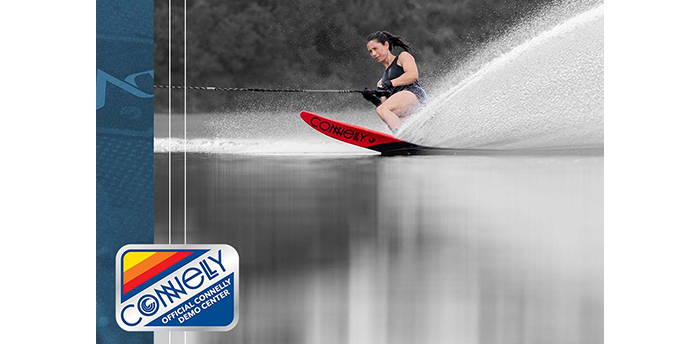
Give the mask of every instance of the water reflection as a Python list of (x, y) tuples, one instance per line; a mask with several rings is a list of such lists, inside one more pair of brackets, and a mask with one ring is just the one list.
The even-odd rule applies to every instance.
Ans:
[[(229, 243), (238, 249), (241, 259), (241, 319), (236, 329), (226, 333), (187, 333), (187, 343), (552, 343), (602, 343), (602, 158), (597, 156), (407, 157), (246, 157), (188, 154), (188, 243)], [(156, 242), (168, 242), (167, 156), (156, 156)], [(173, 163), (173, 243), (182, 243), (181, 155)], [(158, 334), (156, 342), (167, 342), (167, 335)], [(173, 333), (173, 342), (182, 341), (181, 334)]]

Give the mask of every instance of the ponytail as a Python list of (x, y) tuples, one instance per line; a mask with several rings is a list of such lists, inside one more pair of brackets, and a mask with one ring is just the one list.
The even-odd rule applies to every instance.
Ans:
[(394, 47), (399, 47), (408, 52), (410, 52), (410, 48), (407, 43), (402, 40), (401, 37), (392, 34), (386, 31), (378, 31), (370, 34), (367, 38), (367, 42), (374, 40), (376, 40), (383, 45), (387, 41), (389, 44), (389, 48), (390, 52)]

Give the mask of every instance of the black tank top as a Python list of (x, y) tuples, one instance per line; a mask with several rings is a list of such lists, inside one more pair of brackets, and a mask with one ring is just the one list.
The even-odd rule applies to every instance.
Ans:
[[(405, 73), (404, 69), (397, 64), (401, 52), (394, 59), (391, 64), (387, 67), (382, 76), (382, 80), (392, 80), (396, 78)], [(391, 91), (392, 95), (400, 91), (405, 90), (409, 90), (414, 87), (421, 87), (417, 80), (416, 82), (408, 85), (394, 86)]]

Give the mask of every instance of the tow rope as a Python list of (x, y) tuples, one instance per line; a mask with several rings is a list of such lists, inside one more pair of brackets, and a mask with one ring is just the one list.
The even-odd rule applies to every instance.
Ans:
[(258, 88), (238, 88), (228, 87), (206, 86), (192, 86), (174, 85), (170, 86), (166, 85), (154, 85), (154, 88), (167, 89), (167, 88), (176, 89), (198, 90), (209, 91), (241, 92), (275, 92), (298, 93), (362, 93), (362, 90), (337, 90), (315, 89), (280, 89)]

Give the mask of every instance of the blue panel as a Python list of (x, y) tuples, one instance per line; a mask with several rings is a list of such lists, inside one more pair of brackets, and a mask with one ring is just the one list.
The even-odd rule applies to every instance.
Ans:
[(114, 314), (115, 296), (115, 254), (124, 244), (153, 243), (153, 71), (153, 2), (149, 0), (125, 0), (119, 1), (97, 0), (97, 74), (96, 183), (97, 232), (96, 329), (98, 343), (153, 343), (152, 333), (131, 333), (121, 330), (116, 323)]

